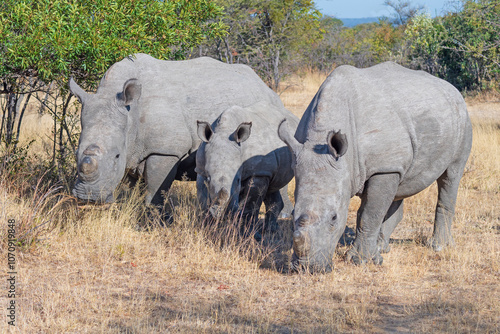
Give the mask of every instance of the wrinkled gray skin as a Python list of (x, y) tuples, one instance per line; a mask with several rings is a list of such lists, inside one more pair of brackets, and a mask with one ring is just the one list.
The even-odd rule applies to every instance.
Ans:
[(143, 176), (147, 186), (146, 202), (158, 205), (163, 205), (162, 191), (168, 190), (174, 179), (190, 178), (195, 179), (195, 152), (200, 143), (197, 133), (196, 120), (202, 118), (214, 121), (224, 109), (234, 105), (245, 107), (260, 101), (281, 105), (280, 99), (249, 67), (242, 65), (230, 65), (208, 58), (201, 58), (184, 61), (161, 61), (144, 54), (137, 54), (114, 64), (105, 74), (95, 94), (88, 94), (71, 79), (70, 88), (82, 103), (81, 121), (82, 129), (77, 153), (78, 177), (73, 193), (80, 199), (98, 202), (109, 202), (113, 200), (113, 192), (126, 173), (135, 178)]
[(365, 69), (342, 66), (333, 71), (320, 88), (305, 113), (294, 136), (285, 123), (279, 128), (279, 134), (294, 154), (294, 166), (296, 182), (294, 217), (295, 221), (293, 265), (310, 269), (330, 271), (333, 253), (346, 225), (349, 201), (352, 196), (361, 196), (361, 204), (357, 216), (356, 238), (346, 257), (356, 263), (371, 262), (382, 264), (381, 252), (389, 251), (389, 236), (402, 218), (404, 198), (417, 194), (437, 180), (439, 192), (435, 215), (434, 232), (429, 244), (437, 251), (452, 243), (451, 227), (459, 183), (471, 149), (472, 131), (465, 103), (459, 92), (447, 82), (420, 71), (413, 71), (389, 62)]
[(291, 127), (296, 128), (299, 122), (298, 118), (282, 106), (272, 105), (268, 103), (258, 103), (246, 108), (235, 106), (224, 111), (213, 124), (205, 121), (198, 121), (198, 134), (202, 142), (197, 152), (196, 160), (197, 184), (198, 198), (203, 207), (211, 212), (214, 217), (221, 217), (226, 209), (235, 213), (241, 206), (243, 210), (243, 216), (255, 223), (258, 217), (258, 213), (263, 200), (266, 207), (265, 226), (275, 229), (277, 225), (277, 218), (284, 205), (279, 190), (285, 187), (293, 177), (292, 160), (292, 154), (278, 136), (277, 131), (279, 124), (283, 119), (287, 119)]

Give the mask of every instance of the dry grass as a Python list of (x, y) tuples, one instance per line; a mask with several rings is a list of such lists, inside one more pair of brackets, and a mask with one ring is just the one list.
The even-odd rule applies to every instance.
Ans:
[[(30, 176), (22, 176), (32, 183), (31, 191), (18, 191), (20, 182), (4, 175), (0, 178), (0, 221), (4, 227), (0, 231), (0, 256), (4, 259), (0, 279), (5, 282), (7, 276), (6, 221), (15, 217), (20, 229), (29, 232), (18, 249), (17, 329), (8, 328), (5, 315), (0, 322), (0, 332), (43, 333), (101, 332), (110, 333), (162, 333), (166, 332), (251, 333), (271, 332), (286, 333), (390, 332), (433, 333), (498, 333), (500, 320), (500, 118), (485, 118), (479, 111), (500, 110), (497, 104), (480, 102), (478, 112), (472, 111), (474, 130), (473, 150), (461, 185), (453, 230), (456, 246), (437, 254), (423, 245), (431, 232), (436, 196), (435, 185), (405, 202), (405, 219), (394, 232), (391, 252), (385, 255), (383, 266), (355, 266), (345, 263), (342, 257), (348, 247), (340, 247), (334, 260), (335, 268), (331, 274), (289, 274), (287, 265), (291, 252), (291, 223), (283, 220), (282, 229), (275, 235), (266, 235), (262, 246), (250, 238), (237, 239), (233, 228), (205, 224), (196, 207), (195, 186), (191, 183), (175, 183), (169, 198), (173, 206), (173, 224), (159, 228), (157, 219), (146, 214), (139, 189), (133, 189), (125, 199), (106, 207), (76, 207), (68, 196), (53, 197), (54, 188), (37, 186)], [(293, 80), (295, 84), (280, 94), (286, 105), (299, 116), (321, 84), (323, 77), (310, 74)], [(352, 200), (348, 226), (353, 227), (358, 200)], [(1, 314), (5, 314), (6, 292), (0, 294)]]
[(328, 75), (324, 73), (305, 70), (303, 73), (293, 75), (284, 82), (282, 83), (278, 92), (285, 106), (297, 116), (301, 117), (303, 113), (321, 85)]

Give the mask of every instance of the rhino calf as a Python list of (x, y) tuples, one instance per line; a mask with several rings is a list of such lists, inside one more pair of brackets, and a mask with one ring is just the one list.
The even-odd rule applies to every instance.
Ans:
[(287, 143), (294, 156), (296, 185), (294, 214), (295, 228), (293, 239), (293, 266), (330, 271), (333, 253), (346, 225), (349, 201), (352, 196), (361, 196), (361, 205), (357, 214), (356, 238), (347, 258), (357, 263), (368, 261), (382, 263), (381, 252), (386, 251), (391, 233), (402, 218), (403, 199), (416, 194), (426, 188), (436, 180), (439, 192), (435, 215), (434, 232), (429, 244), (437, 251), (452, 243), (451, 227), (459, 184), (471, 148), (472, 130), (464, 99), (452, 85), (425, 72), (410, 70), (393, 63), (388, 62), (365, 69), (342, 66), (333, 71), (322, 85), (310, 104), (293, 135), (284, 123), (279, 128), (280, 138)]
[[(245, 108), (234, 106), (224, 111), (212, 125), (205, 121), (198, 121), (198, 135), (202, 142), (197, 152), (196, 158), (197, 186), (199, 200), (203, 208), (209, 211), (216, 217), (220, 216), (226, 208), (230, 211), (236, 212), (240, 206), (244, 208), (243, 215), (247, 220), (252, 216), (254, 223), (257, 219), (260, 207), (263, 200), (266, 207), (266, 214), (265, 225), (274, 228), (279, 214), (283, 207), (283, 199), (288, 200), (286, 192), (286, 186), (293, 177), (293, 171), (291, 166), (292, 156), (288, 149), (279, 138), (277, 134), (278, 125), (283, 118), (287, 119), (294, 129), (298, 123), (298, 118), (283, 107), (272, 105), (268, 103), (258, 103)], [(260, 232), (256, 232), (257, 240)], [(280, 195), (280, 189), (284, 190)]]

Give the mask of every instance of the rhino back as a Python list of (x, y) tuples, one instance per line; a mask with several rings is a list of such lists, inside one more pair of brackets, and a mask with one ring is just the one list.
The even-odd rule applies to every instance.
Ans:
[(304, 142), (306, 138), (316, 140), (325, 140), (327, 132), (333, 129), (347, 132), (349, 145), (348, 158), (352, 166), (352, 174), (359, 188), (371, 175), (379, 173), (400, 173), (402, 181), (398, 195), (407, 196), (424, 189), (443, 173), (450, 163), (461, 158), (464, 146), (471, 141), (470, 123), (464, 100), (458, 91), (447, 82), (420, 71), (410, 70), (393, 63), (383, 63), (367, 69), (357, 69), (348, 65), (337, 68), (322, 86), (313, 100), (300, 124), (296, 136), (298, 140)]
[(133, 57), (129, 57), (113, 65), (105, 74), (96, 94), (113, 99), (129, 78), (137, 78), (142, 86), (142, 92), (139, 105), (130, 128), (128, 143), (130, 154), (134, 156), (132, 164), (152, 154), (176, 155), (181, 157), (189, 151), (194, 151), (200, 143), (196, 130), (196, 120), (201, 119), (212, 121), (226, 108), (233, 105), (245, 107), (260, 101), (264, 101), (270, 104), (283, 107), (279, 97), (246, 65), (230, 65), (205, 57), (183, 61), (163, 61), (144, 54), (138, 54)]
[(181, 61), (171, 61), (159, 60), (145, 54), (136, 54), (135, 57), (128, 57), (110, 67), (102, 79), (97, 92), (113, 96), (121, 90), (125, 81), (131, 78), (138, 78), (143, 88), (142, 98), (161, 98), (168, 101), (179, 101), (185, 108), (193, 112), (201, 112), (211, 107), (226, 106), (228, 100), (235, 105), (241, 104), (248, 106), (262, 100), (278, 105), (282, 105), (278, 96), (259, 78), (255, 72), (245, 65), (233, 64), (226, 64), (208, 57), (204, 57)]

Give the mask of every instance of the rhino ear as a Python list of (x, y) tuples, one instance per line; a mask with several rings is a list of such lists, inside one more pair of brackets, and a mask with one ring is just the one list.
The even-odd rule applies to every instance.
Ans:
[(140, 98), (142, 90), (142, 86), (137, 79), (130, 79), (125, 82), (122, 92), (118, 94), (118, 100), (125, 106), (129, 106)]
[(246, 141), (249, 137), (251, 133), (252, 122), (242, 122), (235, 131), (231, 136), (231, 137), (235, 142), (240, 143)]
[(341, 133), (340, 130), (336, 132), (334, 131), (330, 131), (327, 137), (327, 142), (330, 154), (331, 154), (337, 159), (345, 154), (348, 146), (347, 139), (346, 135)]
[(208, 143), (213, 133), (213, 131), (209, 123), (204, 121), (199, 121), (198, 119), (197, 124), (197, 132), (200, 139), (204, 142)]
[(300, 150), (303, 144), (297, 141), (297, 140), (291, 132), (288, 126), (287, 121), (286, 119), (283, 119), (280, 124), (278, 128), (278, 135), (281, 140), (286, 143), (290, 150), (293, 154), (297, 154)]
[(71, 77), (69, 82), (69, 86), (71, 93), (77, 97), (82, 105), (85, 99), (86, 100), (89, 94), (84, 90), (74, 81), (73, 77)]

